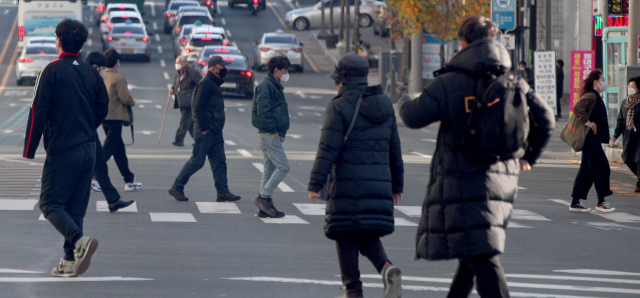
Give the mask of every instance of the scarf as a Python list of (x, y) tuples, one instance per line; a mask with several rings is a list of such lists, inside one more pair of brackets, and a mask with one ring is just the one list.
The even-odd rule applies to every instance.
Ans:
[(626, 108), (628, 109), (627, 113), (626, 122), (626, 126), (627, 130), (631, 130), (636, 131), (636, 127), (635, 127), (633, 119), (634, 115), (634, 109), (637, 104), (640, 103), (640, 93), (637, 93), (633, 95), (628, 97), (627, 100), (625, 107)]

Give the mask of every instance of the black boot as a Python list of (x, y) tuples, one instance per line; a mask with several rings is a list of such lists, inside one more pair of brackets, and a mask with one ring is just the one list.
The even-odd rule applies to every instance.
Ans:
[(134, 200), (124, 201), (120, 199), (115, 203), (111, 204), (109, 204), (109, 207), (110, 213), (113, 213), (119, 210), (120, 209), (125, 208), (131, 205), (135, 202)]

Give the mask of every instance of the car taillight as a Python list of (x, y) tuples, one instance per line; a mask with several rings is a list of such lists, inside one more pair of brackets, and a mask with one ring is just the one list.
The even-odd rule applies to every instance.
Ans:
[(192, 50), (189, 48), (185, 48), (185, 53), (190, 53)]
[(201, 40), (207, 41), (211, 41), (213, 39), (210, 37), (202, 37)]
[(199, 65), (200, 63), (200, 65), (205, 66), (207, 62), (203, 60), (204, 61), (200, 61)]
[(270, 49), (272, 48), (265, 47), (260, 47), (260, 51), (265, 52), (272, 50)]
[(104, 11), (104, 5), (100, 5), (96, 7), (96, 11)]
[(180, 42), (186, 42), (187, 40), (187, 38), (182, 38), (181, 37)]
[(127, 35), (131, 35), (131, 32), (126, 32), (123, 34)]
[(300, 48), (296, 47), (298, 48), (293, 48), (292, 50), (297, 53), (301, 52), (302, 50), (302, 48)]
[(204, 3), (208, 6), (212, 5), (211, 4), (211, 1), (207, 1)]
[(206, 75), (208, 73), (208, 69), (206, 70), (205, 70), (204, 74)]
[(33, 62), (33, 59), (27, 58), (20, 58), (19, 61), (22, 62), (30, 63)]
[(220, 48), (216, 49), (215, 48), (214, 52), (226, 52), (226, 53), (230, 52), (229, 49), (218, 49)]
[(223, 45), (228, 46), (229, 44), (229, 42), (228, 41), (224, 41), (223, 44)]
[(254, 5), (255, 4), (259, 4), (259, 0), (253, 0)]
[(113, 37), (112, 36), (108, 36), (107, 39), (109, 41), (113, 41)]
[(107, 16), (104, 16), (101, 18), (102, 22), (107, 22), (108, 18)]
[(18, 36), (20, 41), (22, 41), (25, 34), (24, 27), (22, 26), (20, 26), (18, 30)]
[(179, 33), (181, 30), (181, 28), (178, 28), (175, 30)]
[(110, 29), (114, 26), (112, 24), (108, 24), (106, 27), (109, 29)]
[(241, 75), (245, 75), (250, 78), (251, 76), (252, 78), (252, 73), (253, 72), (249, 71), (244, 72), (246, 71), (241, 71), (240, 73)]
[(127, 19), (130, 17), (127, 15), (123, 15), (122, 17), (123, 19)]
[(147, 42), (148, 40), (148, 38), (147, 37), (143, 37), (142, 40), (143, 42)]
[(167, 17), (171, 17), (171, 13), (167, 13), (166, 16)]
[(236, 60), (235, 57), (223, 57), (223, 60), (228, 61), (234, 61)]

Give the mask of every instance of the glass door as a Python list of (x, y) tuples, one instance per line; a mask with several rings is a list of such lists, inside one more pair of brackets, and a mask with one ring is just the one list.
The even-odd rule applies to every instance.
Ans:
[[(626, 50), (628, 45), (628, 41), (626, 37), (614, 37), (607, 40), (604, 46), (604, 75), (607, 82), (608, 88), (603, 94), (603, 98), (607, 107), (610, 132), (611, 134), (616, 125), (616, 120), (620, 105), (619, 97), (617, 70), (618, 67), (626, 65)], [(627, 96), (624, 93), (622, 97)]]

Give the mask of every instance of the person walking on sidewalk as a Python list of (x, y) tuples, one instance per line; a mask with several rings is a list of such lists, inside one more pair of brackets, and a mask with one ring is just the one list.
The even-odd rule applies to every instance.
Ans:
[(613, 194), (610, 188), (610, 166), (606, 155), (602, 147), (603, 142), (608, 144), (610, 139), (609, 132), (609, 128), (606, 105), (600, 95), (607, 87), (603, 74), (602, 69), (594, 69), (582, 83), (580, 94), (581, 97), (575, 104), (572, 111), (579, 120), (591, 129), (587, 135), (582, 152), (582, 157), (580, 167), (575, 179), (572, 195), (572, 201), (569, 208), (570, 211), (579, 212), (590, 212), (592, 209), (583, 205), (579, 200), (586, 200), (588, 193), (592, 186), (595, 186), (598, 199), (595, 209), (602, 212), (614, 212), (615, 208), (610, 207), (604, 198)]
[(284, 213), (277, 210), (273, 204), (273, 191), (286, 176), (290, 169), (288, 160), (282, 145), (290, 125), (288, 106), (284, 96), (282, 83), (288, 81), (289, 77), (288, 69), (291, 65), (289, 59), (284, 55), (278, 55), (270, 58), (267, 64), (268, 70), (266, 76), (256, 88), (252, 108), (252, 125), (258, 129), (258, 141), (263, 154), (263, 173), (259, 195), (253, 201), (259, 208), (258, 217), (272, 217), (277, 218), (284, 217)]
[(632, 172), (637, 176), (637, 180), (634, 192), (639, 194), (640, 190), (640, 133), (637, 129), (635, 123), (640, 123), (640, 98), (640, 92), (638, 92), (638, 83), (640, 83), (640, 77), (633, 77), (629, 79), (628, 86), (627, 99), (621, 102), (620, 108), (617, 117), (617, 124), (611, 139), (614, 143), (622, 134), (623, 138), (623, 144), (622, 159)]
[[(531, 92), (523, 78), (515, 78), (507, 74), (511, 66), (511, 59), (505, 47), (495, 40), (499, 32), (498, 26), (486, 17), (475, 15), (464, 20), (457, 33), (461, 49), (449, 62), (445, 68), (437, 71), (435, 79), (426, 86), (419, 98), (411, 100), (404, 96), (398, 103), (400, 115), (407, 127), (418, 129), (440, 120), (436, 149), (432, 159), (430, 179), (424, 203), (416, 241), (416, 257), (429, 260), (459, 259), (459, 264), (447, 298), (470, 297), (475, 281), (477, 293), (484, 298), (510, 297), (504, 272), (498, 257), (505, 250), (506, 231), (517, 192), (519, 172), (529, 171), (541, 154), (554, 130), (555, 124), (554, 113), (540, 96)], [(504, 113), (507, 108), (516, 107), (516, 96), (526, 100), (530, 115), (526, 111), (513, 109), (515, 116), (494, 125), (520, 127), (518, 139), (487, 140), (480, 138), (469, 141), (478, 146), (470, 146), (466, 137), (470, 135), (469, 117), (479, 115), (471, 112)], [(491, 112), (488, 108), (500, 101), (480, 97), (476, 94), (480, 80), (494, 78), (497, 85), (509, 80), (520, 90), (512, 98), (496, 93), (481, 93), (503, 96), (502, 111)], [(510, 154), (494, 156), (490, 159), (478, 158), (478, 151), (485, 147), (484, 142), (501, 142), (528, 141), (529, 151), (522, 146)], [(485, 110), (471, 110), (474, 102), (484, 102)], [(497, 89), (486, 86), (487, 92), (499, 92), (506, 89)], [(528, 135), (529, 117), (533, 124)], [(487, 122), (495, 122), (494, 118), (483, 118)], [(486, 126), (473, 126), (481, 128), (489, 127), (491, 123)], [(490, 126), (492, 131), (499, 126)]]
[(225, 123), (224, 100), (220, 86), (224, 83), (223, 79), (227, 73), (226, 65), (231, 64), (220, 56), (213, 56), (208, 59), (207, 64), (209, 68), (206, 76), (196, 85), (193, 96), (192, 108), (194, 115), (195, 124), (194, 128), (195, 140), (192, 156), (179, 173), (174, 183), (168, 191), (177, 201), (189, 201), (183, 191), (191, 176), (203, 167), (207, 156), (212, 169), (217, 195), (217, 202), (228, 202), (240, 200), (242, 198), (230, 192), (228, 187), (226, 158), (224, 148), (223, 128)]
[[(104, 155), (103, 149), (96, 131), (95, 145), (96, 143), (96, 162), (94, 170), (94, 178), (91, 182), (91, 187), (94, 191), (103, 192), (109, 207), (109, 211), (113, 213), (134, 203), (135, 201), (131, 200), (127, 201), (122, 201), (120, 196), (116, 189), (111, 182), (108, 173), (108, 167)], [(86, 63), (92, 66), (102, 75), (105, 73), (106, 67), (106, 60), (103, 54), (99, 52), (92, 52), (87, 55)]]
[(33, 99), (27, 125), (23, 158), (33, 159), (41, 138), (44, 133), (44, 146), (47, 153), (43, 169), (39, 207), (43, 215), (64, 238), (64, 255), (59, 264), (51, 270), (51, 275), (59, 277), (68, 277), (81, 275), (88, 269), (91, 258), (98, 246), (98, 240), (83, 235), (83, 221), (89, 201), (90, 191), (90, 183), (96, 159), (95, 145), (96, 129), (105, 118), (108, 111), (108, 95), (99, 73), (89, 65), (79, 59), (79, 52), (88, 37), (88, 30), (81, 22), (65, 18), (55, 29), (57, 50), (60, 55), (58, 59), (43, 67), (35, 83)]
[(324, 232), (327, 237), (336, 241), (336, 245), (342, 280), (346, 288), (346, 298), (363, 297), (362, 285), (358, 263), (359, 253), (367, 257), (382, 276), (385, 298), (398, 298), (402, 296), (401, 281), (401, 271), (392, 265), (379, 238), (394, 232), (394, 206), (402, 200), (404, 171), (401, 148), (394, 111), (390, 98), (383, 93), (381, 86), (367, 87), (367, 76), (369, 72), (369, 62), (360, 55), (348, 54), (342, 58), (331, 77), (336, 83), (338, 94), (327, 106), (321, 132), (319, 147), (311, 173), (308, 189), (310, 198), (314, 203), (326, 181), (328, 173), (332, 173), (328, 195)]
[(561, 100), (563, 96), (564, 74), (563, 69), (564, 65), (564, 61), (562, 59), (558, 59), (556, 62), (556, 95), (557, 103), (556, 101), (557, 110), (556, 121), (562, 117), (562, 115)]
[(187, 65), (186, 60), (183, 56), (178, 56), (175, 61), (175, 67), (177, 71), (176, 75), (174, 79), (174, 84), (169, 91), (169, 95), (174, 95), (175, 93), (176, 98), (174, 102), (174, 109), (180, 108), (181, 116), (179, 128), (176, 132), (175, 140), (172, 144), (179, 147), (184, 146), (184, 140), (187, 132), (195, 139), (193, 132), (194, 126), (192, 115), (191, 104), (186, 107), (180, 107), (180, 99), (187, 98), (189, 102), (191, 102), (193, 89), (202, 78), (202, 75), (192, 67)]
[(104, 150), (105, 160), (108, 161), (112, 155), (121, 174), (124, 178), (125, 184), (124, 191), (134, 191), (142, 188), (143, 184), (135, 181), (135, 175), (130, 171), (124, 142), (122, 136), (122, 129), (124, 121), (129, 121), (129, 114), (126, 108), (135, 106), (135, 102), (128, 90), (128, 84), (124, 77), (116, 71), (120, 65), (118, 52), (112, 48), (104, 52), (106, 63), (106, 72), (103, 78), (109, 94), (109, 113), (102, 125), (106, 135), (104, 143)]

